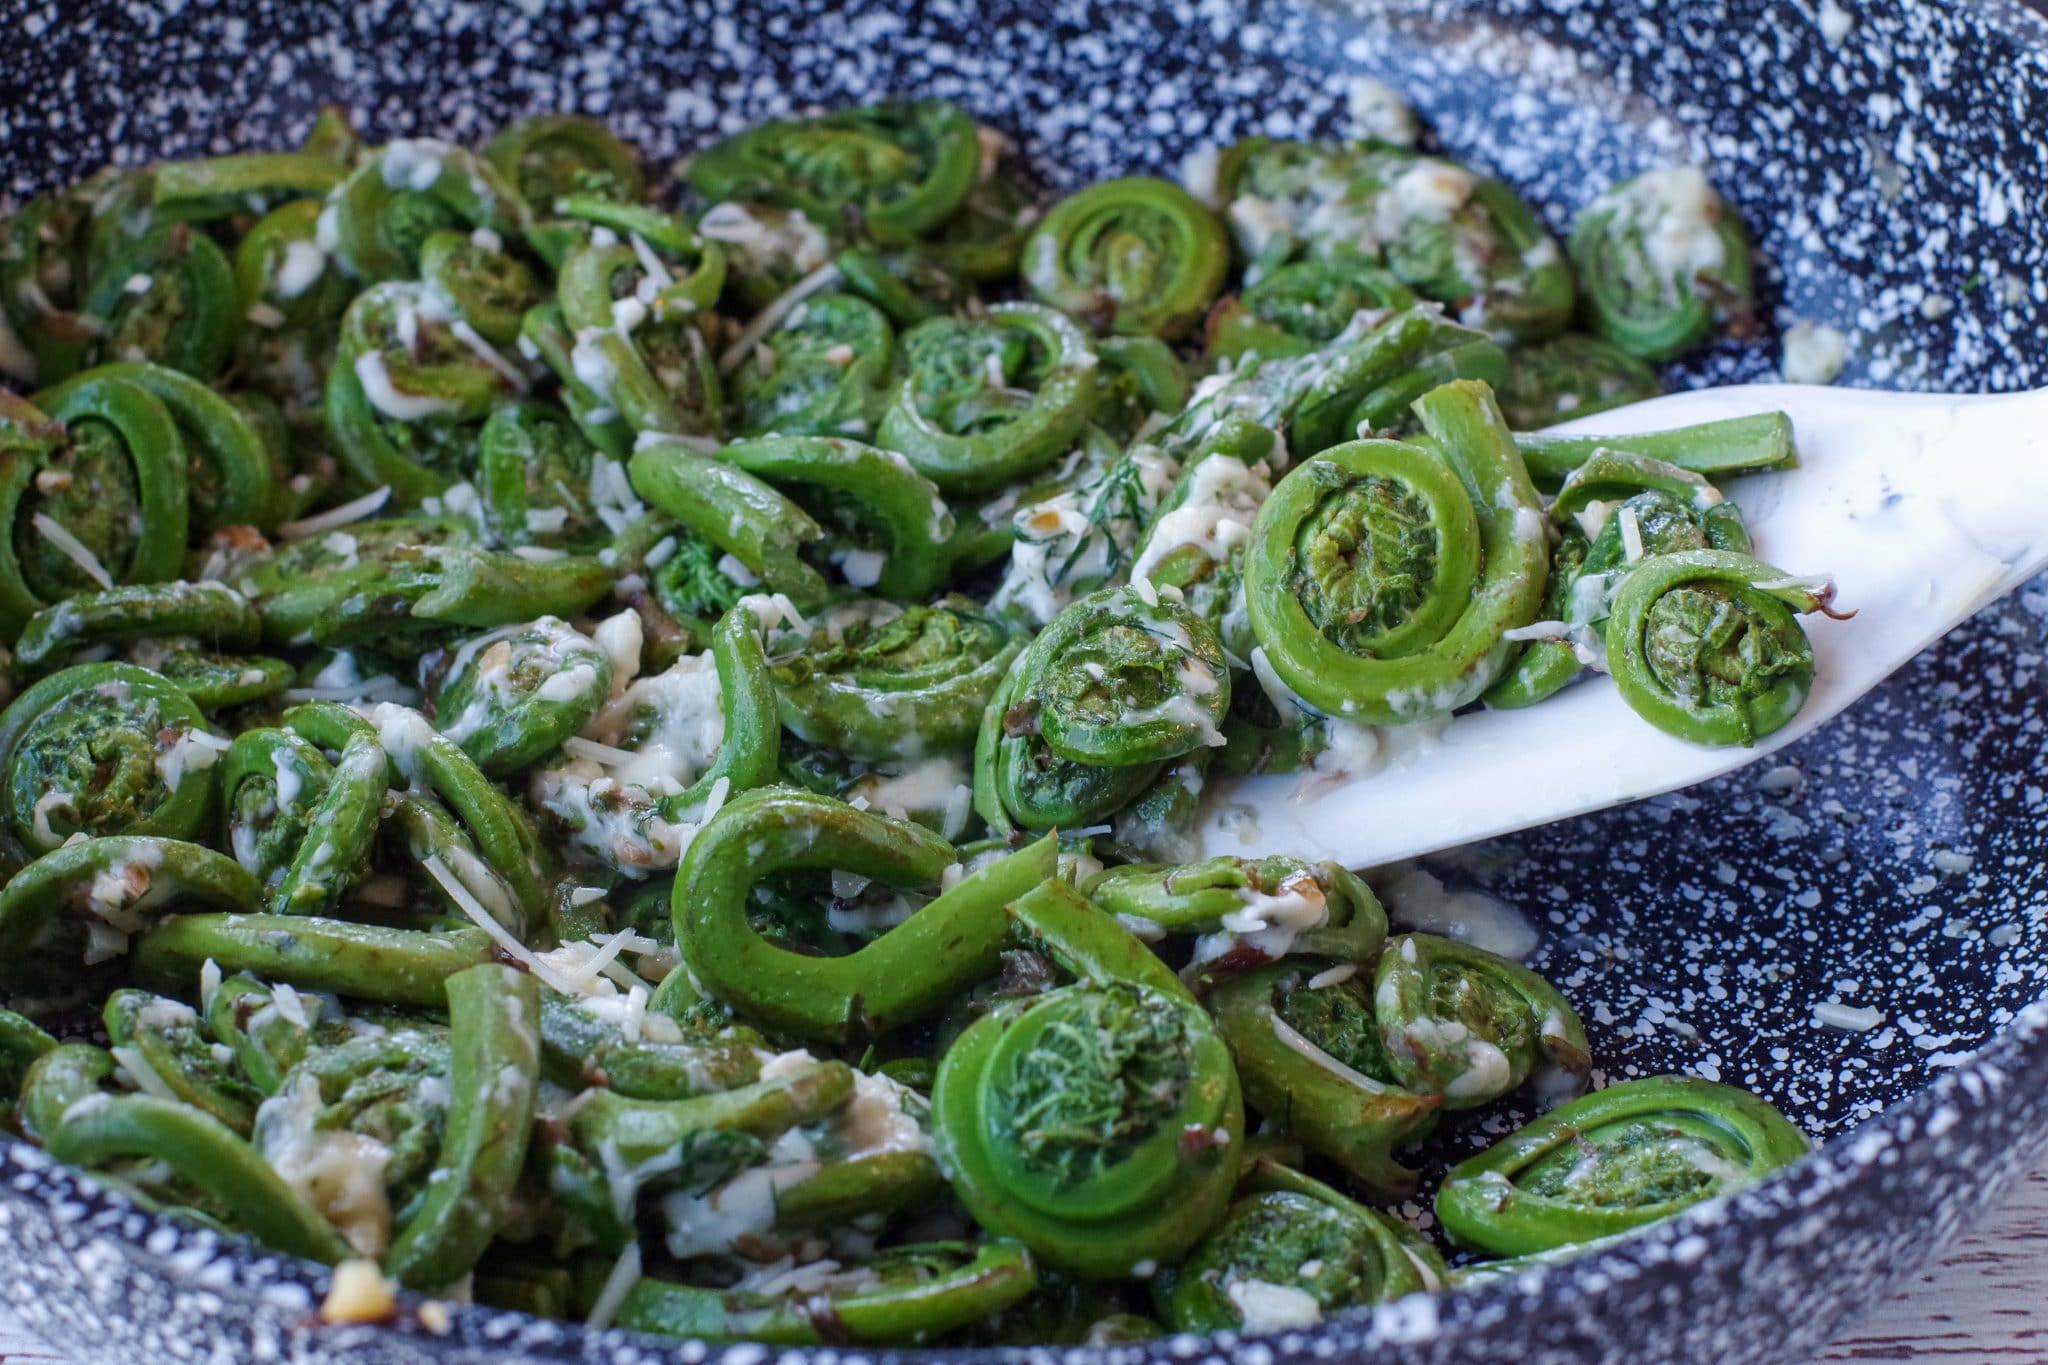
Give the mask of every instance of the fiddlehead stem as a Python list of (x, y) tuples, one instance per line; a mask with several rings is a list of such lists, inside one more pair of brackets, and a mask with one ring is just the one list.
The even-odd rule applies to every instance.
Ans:
[(1803, 1135), (1765, 1102), (1741, 1090), (1678, 1075), (1624, 1082), (1563, 1105), (1449, 1171), (1436, 1199), (1437, 1216), (1460, 1244), (1510, 1256), (1558, 1249), (1633, 1229), (1761, 1179), (1804, 1154), (1808, 1145)]
[(209, 959), (225, 973), (247, 972), (261, 979), (363, 1000), (432, 1009), (445, 1004), (445, 981), (457, 971), (494, 960), (496, 950), (491, 936), (481, 929), (406, 930), (310, 915), (228, 914), (181, 914), (167, 917), (141, 936), (130, 959), (138, 981), (152, 989), (186, 991)]
[(1516, 432), (1531, 431), (1658, 396), (1664, 390), (1654, 370), (1633, 355), (1597, 338), (1570, 332), (1535, 345), (1515, 348), (1509, 355), (1510, 372), (1498, 395), (1505, 419)]
[(44, 1055), (32, 1068), (24, 1088), (23, 1107), (31, 1131), (53, 1158), (89, 1168), (128, 1157), (162, 1161), (265, 1243), (287, 1253), (331, 1263), (348, 1255), (348, 1246), (335, 1231), (244, 1142), (218, 1120), (192, 1106), (143, 1094), (110, 1094), (101, 1088), (116, 1069), (109, 1055), (85, 1044), (65, 1044)]
[(825, 797), (785, 789), (765, 788), (734, 798), (697, 833), (678, 873), (674, 894), (675, 934), (686, 964), (703, 989), (777, 1028), (821, 1041), (876, 1036), (940, 1008), (956, 992), (994, 972), (1008, 932), (1003, 907), (1053, 872), (1053, 842), (1043, 841), (969, 875), (903, 923), (845, 957), (819, 958), (800, 955), (767, 940), (746, 920), (746, 889), (757, 879), (785, 867), (830, 867), (909, 889), (936, 886), (953, 859), (951, 844), (915, 825), (885, 819)]
[(1151, 177), (1130, 177), (1096, 184), (1059, 202), (1038, 224), (1023, 248), (1023, 277), (1037, 298), (1113, 332), (1179, 338), (1199, 320), (1221, 288), (1228, 265), (1228, 241), (1223, 227), (1208, 209), (1177, 185)]
[(142, 932), (170, 905), (219, 907), (229, 911), (254, 910), (261, 902), (261, 887), (232, 860), (199, 844), (147, 835), (124, 834), (85, 839), (47, 852), (14, 874), (0, 893), (0, 972), (12, 989), (25, 990), (46, 984), (45, 974), (59, 962), (67, 975), (80, 961), (88, 966), (126, 953), (132, 936)]

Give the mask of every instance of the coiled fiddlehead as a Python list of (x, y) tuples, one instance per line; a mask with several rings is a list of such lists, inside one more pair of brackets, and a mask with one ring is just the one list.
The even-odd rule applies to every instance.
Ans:
[(636, 152), (597, 120), (577, 115), (554, 114), (518, 119), (499, 130), (485, 147), (484, 155), (529, 204), (549, 205), (569, 196), (588, 195), (619, 201), (635, 201), (643, 198), (644, 178)]
[(775, 689), (763, 652), (756, 599), (747, 599), (725, 614), (713, 631), (709, 656), (684, 656), (665, 671), (637, 680), (606, 704), (586, 730), (599, 749), (579, 749), (570, 762), (536, 774), (531, 789), (532, 804), (554, 818), (578, 852), (637, 879), (675, 864), (690, 836), (684, 826), (701, 819), (725, 797), (774, 781), (781, 744)]
[(1580, 1020), (1561, 994), (1537, 973), (1482, 949), (1426, 934), (1410, 934), (1390, 940), (1375, 972), (1373, 995), (1387, 1067), (1397, 1082), (1409, 1090), (1441, 1095), (1445, 1109), (1472, 1108), (1493, 1101), (1529, 1080), (1545, 1103), (1572, 1096), (1585, 1089), (1591, 1057)]
[(1795, 579), (1743, 553), (1698, 550), (1646, 558), (1630, 572), (1614, 599), (1605, 632), (1608, 665), (1620, 694), (1636, 713), (1667, 732), (1699, 744), (1746, 745), (1784, 726), (1796, 715), (1811, 690), (1814, 666), (1812, 648), (1796, 616), (1829, 609), (1833, 585)]
[(1023, 247), (1023, 277), (1037, 298), (1115, 332), (1178, 339), (1199, 320), (1222, 286), (1229, 260), (1226, 231), (1209, 210), (1176, 184), (1150, 177), (1130, 177), (1096, 184), (1057, 203), (1038, 224)]
[(1435, 1201), (1437, 1216), (1457, 1243), (1502, 1255), (1521, 1255), (1568, 1247), (1642, 1226), (1761, 1179), (1803, 1155), (1809, 1145), (1801, 1133), (1761, 1099), (1731, 1087), (1677, 1075), (1621, 1083), (1561, 1106), (1448, 1172)]
[(489, 777), (503, 777), (555, 751), (565, 739), (583, 729), (610, 694), (613, 672), (609, 654), (557, 617), (543, 617), (523, 626), (504, 629), (467, 641), (453, 652), (447, 671), (432, 695), (440, 731), (456, 741)]
[(1446, 1277), (1442, 1261), (1432, 1248), (1398, 1219), (1358, 1204), (1328, 1186), (1265, 1160), (1254, 1166), (1248, 1181), (1256, 1190), (1234, 1202), (1221, 1221), (1165, 1280), (1164, 1316), (1177, 1331), (1205, 1333), (1223, 1330), (1273, 1330), (1314, 1325), (1326, 1314), (1438, 1290)]
[(560, 316), (575, 340), (568, 359), (571, 374), (603, 408), (583, 413), (586, 423), (599, 426), (599, 411), (608, 411), (631, 432), (653, 431), (686, 436), (718, 436), (724, 427), (724, 401), (706, 330), (708, 313), (724, 280), (724, 257), (718, 246), (689, 231), (678, 221), (649, 214), (623, 244), (605, 224), (564, 260), (559, 279)]
[(916, 327), (901, 339), (906, 376), (880, 422), (877, 443), (902, 453), (916, 469), (948, 493), (988, 492), (1041, 471), (1070, 448), (1087, 424), (1095, 402), (1097, 358), (1084, 333), (1063, 314), (1036, 304), (996, 304), (983, 319), (938, 318)]
[(499, 544), (594, 553), (609, 541), (612, 534), (596, 514), (590, 492), (594, 478), (596, 450), (565, 411), (546, 402), (526, 401), (501, 406), (490, 415), (478, 437), (478, 489), (490, 534)]
[(888, 244), (911, 240), (954, 215), (976, 183), (981, 159), (980, 141), (969, 115), (945, 100), (929, 99), (880, 104), (809, 119), (763, 123), (698, 153), (689, 164), (690, 181), (706, 201), (757, 200), (799, 210), (816, 224)]
[(1434, 390), (1415, 405), (1428, 443), (1362, 441), (1324, 452), (1284, 478), (1258, 513), (1246, 569), (1246, 596), (1253, 630), (1279, 679), (1323, 713), (1365, 723), (1398, 723), (1449, 712), (1477, 697), (1505, 667), (1510, 650), (1504, 634), (1533, 620), (1546, 586), (1548, 539), (1537, 497), (1486, 387), (1463, 381)]
[(808, 513), (761, 478), (674, 440), (652, 440), (639, 444), (628, 467), (633, 491), (673, 518), (689, 533), (729, 555), (769, 593), (785, 595), (795, 606), (807, 609), (822, 602), (830, 592), (823, 576), (802, 554), (824, 536), (824, 530)]
[(53, 411), (65, 407), (68, 396), (103, 381), (125, 381), (147, 391), (161, 403), (176, 424), (185, 458), (185, 480), (190, 527), (200, 534), (233, 525), (268, 525), (280, 494), (272, 457), (258, 428), (235, 402), (188, 375), (155, 364), (122, 362), (97, 366), (37, 396), (38, 405)]
[(1585, 313), (1592, 330), (1628, 354), (1651, 360), (1669, 360), (1699, 346), (1724, 321), (1740, 331), (1751, 326), (1751, 270), (1748, 246), (1740, 225), (1697, 167), (1680, 167), (1648, 172), (1614, 187), (1577, 216), (1570, 235), (1570, 252), (1585, 289)]
[(1282, 142), (1255, 136), (1227, 150), (1219, 167), (1219, 190), (1241, 250), (1252, 263), (1251, 275), (1303, 251), (1317, 259), (1347, 253), (1382, 263), (1425, 298), (1453, 306), (1466, 324), (1531, 342), (1560, 331), (1573, 310), (1573, 279), (1564, 255), (1530, 207), (1502, 182), (1478, 175), (1453, 161), (1383, 144), (1325, 144)]
[(1147, 600), (1140, 590), (1109, 589), (1071, 604), (1019, 657), (985, 711), (976, 751), (976, 809), (999, 829), (1013, 822), (1029, 829), (1085, 826), (1116, 810), (1151, 783), (1162, 764), (1199, 748), (1222, 743), (1220, 724), (1229, 704), (1229, 671), (1213, 632), (1170, 593)]
[[(1145, 938), (1167, 933), (1217, 936), (1197, 946), (1197, 961), (1227, 956), (1242, 967), (1296, 953), (1325, 956), (1353, 963), (1372, 962), (1379, 954), (1387, 929), (1384, 910), (1365, 882), (1339, 864), (1276, 856), (1258, 859), (1219, 857), (1175, 867), (1133, 863), (1105, 871), (1083, 888), (1089, 898)], [(1255, 954), (1248, 963), (1239, 947)]]
[[(895, 452), (836, 437), (767, 437), (727, 444), (719, 452), (719, 460), (776, 485), (801, 490), (819, 510), (820, 520), (845, 526), (840, 539), (851, 542), (836, 554), (841, 572), (852, 586), (911, 602), (927, 598), (951, 570), (949, 547), (955, 523), (935, 485)], [(860, 543), (880, 532), (885, 548), (877, 550)]]
[[(203, 380), (217, 375), (231, 354), (240, 323), (233, 269), (218, 244), (188, 223), (159, 225), (130, 242), (97, 273), (83, 300), (84, 315), (92, 319), (96, 340), (89, 354), (96, 359), (152, 362)], [(63, 379), (65, 374), (40, 374), (45, 383)]]
[(1751, 544), (1737, 508), (1698, 474), (1627, 452), (1602, 451), (1568, 474), (1551, 510), (1560, 532), (1546, 595), (1545, 615), (1556, 635), (1531, 641), (1484, 697), (1491, 707), (1512, 708), (1539, 703), (1575, 678), (1586, 661), (1605, 667), (1603, 629), (1620, 584), (1644, 557), (1709, 548), (1747, 554)]
[(986, 704), (1023, 643), (1007, 629), (956, 598), (930, 606), (908, 606), (866, 600), (835, 608), (807, 632), (802, 647), (791, 654), (778, 649), (771, 666), (782, 723), (799, 738), (868, 762), (906, 759), (971, 745)]
[(211, 817), (218, 776), (214, 766), (229, 742), (211, 733), (201, 712), (185, 693), (155, 673), (124, 663), (78, 665), (53, 674), (24, 691), (0, 715), (0, 770), (7, 782), (0, 803), (9, 831), (34, 853), (55, 850), (76, 832), (93, 837), (120, 834), (160, 835), (178, 840), (196, 837)]
[(175, 422), (164, 405), (147, 391), (124, 379), (94, 378), (58, 396), (47, 413), (0, 394), (0, 633), (17, 634), (31, 614), (54, 601), (118, 583), (159, 582), (177, 577), (187, 532), (185, 455)]
[(1226, 299), (1211, 315), (1206, 326), (1206, 350), (1211, 357), (1237, 360), (1248, 354), (1270, 359), (1299, 355), (1332, 343), (1349, 327), (1360, 312), (1402, 311), (1416, 304), (1418, 296), (1387, 269), (1348, 249), (1337, 249), (1324, 259), (1297, 261), (1265, 273), (1234, 298)]
[[(934, 1096), (940, 1147), (958, 1195), (984, 1228), (1024, 1242), (1046, 1265), (1092, 1280), (1126, 1276), (1145, 1262), (1178, 1256), (1213, 1223), (1230, 1195), (1243, 1138), (1242, 1104), (1228, 1053), (1202, 1011), (1180, 991), (1111, 976), (998, 1005), (960, 1036), (942, 1058)], [(1056, 883), (1033, 894), (1058, 896), (1065, 888)]]
[(320, 228), (320, 243), (331, 249), (351, 276), (372, 284), (415, 274), (422, 245), (431, 233), (448, 228), (482, 229), (516, 241), (528, 226), (529, 212), (523, 199), (494, 166), (465, 149), (433, 139), (397, 139), (369, 156), (329, 195)]
[(328, 434), (350, 471), (368, 487), (390, 487), (397, 506), (410, 508), (469, 474), (478, 427), (498, 403), (522, 393), (527, 385), (522, 373), (423, 284), (393, 281), (375, 286), (356, 297), (344, 318), (337, 361), (330, 372), (324, 401)]
[(1333, 1161), (1379, 1198), (1404, 1199), (1416, 1189), (1417, 1173), (1396, 1162), (1393, 1152), (1428, 1133), (1441, 1104), (1439, 1096), (1405, 1090), (1394, 1081), (1370, 999), (1357, 963), (1340, 963), (1321, 971), (1284, 961), (1231, 978), (1208, 993), (1208, 1004), (1236, 1063), (1249, 1104), (1259, 1113), (1278, 1116), (1306, 1147)]
[(888, 400), (895, 350), (894, 332), (880, 310), (862, 299), (841, 293), (809, 299), (787, 313), (738, 366), (730, 379), (737, 431), (753, 436), (767, 435), (870, 438)]

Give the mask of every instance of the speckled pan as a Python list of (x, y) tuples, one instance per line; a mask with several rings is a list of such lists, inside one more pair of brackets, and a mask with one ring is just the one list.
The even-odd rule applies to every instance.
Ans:
[[(1853, 338), (1848, 384), (1995, 390), (2048, 384), (2048, 23), (2011, 3), (1601, 3), (1298, 5), (1021, 6), (953, 0), (898, 4), (649, 0), (554, 7), (476, 3), (207, 5), (0, 0), (0, 186), (15, 194), (117, 160), (276, 145), (300, 135), (318, 102), (343, 101), (379, 136), (422, 131), (473, 140), (512, 114), (574, 108), (605, 116), (657, 155), (790, 108), (909, 91), (953, 96), (1010, 133), (1054, 184), (1173, 164), (1190, 148), (1256, 131), (1288, 136), (1341, 130), (1347, 77), (1370, 72), (1413, 94), (1448, 150), (1511, 179), (1564, 226), (1570, 212), (1610, 180), (1664, 162), (1701, 159), (1751, 223), (1765, 259), (1765, 309), (1835, 325)], [(1468, 1295), (1423, 1299), (1257, 1342), (1176, 1338), (1140, 1350), (1007, 1352), (1017, 1358), (1445, 1361), (1797, 1361), (1989, 1204), (2048, 1148), (2047, 588), (2039, 585), (1964, 627), (1780, 765), (1471, 851), (1440, 871), (1486, 884), (1543, 933), (1533, 960), (1581, 1006), (1607, 1076), (1680, 1070), (1760, 1090), (1827, 1146), (1780, 1178), (1597, 1255)], [(853, 1362), (851, 1352), (706, 1351), (480, 1310), (458, 1310), (448, 1333), (314, 1326), (319, 1271), (146, 1216), (18, 1143), (0, 1147), (0, 1290), (28, 1323), (82, 1361), (598, 1361)], [(1677, 377), (1695, 382), (1764, 376), (1776, 359), (1771, 343), (1722, 347)], [(1831, 1001), (1879, 1018), (1862, 1032), (1821, 1026), (1814, 1009)], [(1499, 1114), (1448, 1136), (1466, 1151), (1513, 1121)]]

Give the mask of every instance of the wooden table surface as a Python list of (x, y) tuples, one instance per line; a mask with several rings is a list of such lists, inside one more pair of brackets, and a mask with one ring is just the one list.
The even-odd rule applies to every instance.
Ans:
[[(2048, 1170), (2033, 1174), (1983, 1227), (1961, 1238), (1938, 1262), (1918, 1274), (1892, 1298), (1865, 1316), (1816, 1359), (1828, 1362), (1908, 1362), (1918, 1365), (2048, 1361)], [(60, 1359), (15, 1327), (0, 1309), (0, 1362), (51, 1365)]]

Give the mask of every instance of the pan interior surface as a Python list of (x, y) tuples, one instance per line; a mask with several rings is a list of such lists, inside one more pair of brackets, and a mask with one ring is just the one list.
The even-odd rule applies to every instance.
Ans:
[[(301, 134), (321, 102), (348, 104), (373, 138), (425, 132), (473, 143), (516, 114), (575, 109), (605, 118), (661, 165), (716, 135), (782, 112), (906, 91), (952, 97), (1017, 140), (1028, 164), (1055, 187), (1143, 168), (1170, 172), (1187, 152), (1249, 134), (1340, 134), (1352, 78), (1370, 74), (1413, 98), (1444, 150), (1509, 180), (1562, 231), (1572, 212), (1618, 178), (1659, 165), (1701, 162), (1748, 222), (1759, 249), (1762, 314), (1837, 326), (1852, 338), (1845, 384), (2000, 391), (2048, 383), (2048, 58), (2021, 45), (2022, 12), (1925, 6), (1833, 24), (1794, 4), (1390, 4), (1359, 18), (1332, 7), (892, 5), (642, 3), (585, 6), (283, 4), (241, 15), (166, 3), (29, 9), (0, 79), (0, 189), (17, 196), (104, 164), (280, 145)], [(1578, 1005), (1606, 1079), (1679, 1071), (1757, 1090), (1820, 1142), (1841, 1134), (1950, 1070), (2048, 992), (2048, 785), (2036, 762), (2048, 716), (2048, 584), (2035, 585), (1970, 622), (1820, 734), (1769, 763), (1695, 789), (1471, 848), (1422, 868), (1535, 940), (1527, 960)], [(1772, 377), (1774, 336), (1723, 342), (1670, 373), (1673, 386)], [(1445, 1126), (1439, 1148), (1456, 1160), (1529, 1116), (1508, 1105)], [(1796, 545), (1762, 547), (1804, 570)]]

